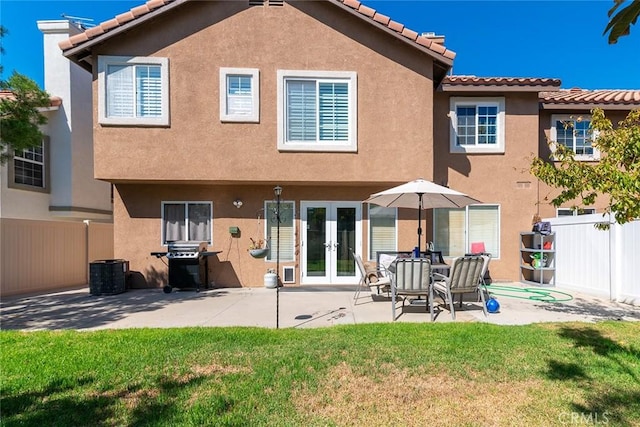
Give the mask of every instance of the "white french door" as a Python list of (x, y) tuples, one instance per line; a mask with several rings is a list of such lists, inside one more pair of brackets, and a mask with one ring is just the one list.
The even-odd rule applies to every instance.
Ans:
[(301, 203), (301, 284), (355, 284), (359, 278), (352, 252), (360, 253), (362, 240), (361, 235), (361, 202), (327, 202), (310, 201)]

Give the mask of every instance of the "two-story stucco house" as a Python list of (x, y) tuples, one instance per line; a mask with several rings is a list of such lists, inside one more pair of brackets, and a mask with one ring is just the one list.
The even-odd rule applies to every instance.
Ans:
[[(495, 279), (518, 280), (518, 232), (530, 229), (533, 214), (555, 214), (551, 208), (542, 207), (538, 182), (527, 172), (532, 157), (546, 149), (545, 134), (549, 118), (542, 93), (556, 93), (561, 81), (547, 78), (482, 78), (447, 76), (456, 55), (444, 45), (443, 38), (422, 35), (354, 0), (294, 1), (221, 1), (153, 0), (60, 43), (65, 56), (93, 73), (95, 177), (114, 184), (115, 256), (129, 260), (131, 269), (143, 273), (147, 286), (159, 286), (166, 278), (166, 266), (150, 254), (165, 249), (171, 240), (203, 241), (219, 255), (210, 265), (209, 280), (220, 286), (262, 286), (264, 273), (278, 263), (290, 273), (279, 275), (294, 284), (353, 284), (358, 280), (351, 250), (372, 261), (377, 250), (411, 250), (415, 244), (416, 212), (410, 209), (388, 209), (362, 203), (370, 194), (421, 177), (463, 192), (483, 202), (463, 209), (428, 211), (426, 238), (448, 257), (467, 253), (472, 242), (482, 241), (493, 256), (491, 271)], [(253, 259), (247, 252), (251, 239), (269, 238), (271, 253), (264, 259)], [(276, 252), (273, 187), (282, 186), (280, 245)]]

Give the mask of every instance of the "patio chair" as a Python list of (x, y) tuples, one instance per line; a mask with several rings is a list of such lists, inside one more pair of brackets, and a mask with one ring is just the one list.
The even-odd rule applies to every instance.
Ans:
[(434, 280), (430, 288), (429, 302), (430, 308), (431, 320), (434, 320), (433, 306), (434, 298), (434, 293), (440, 296), (445, 304), (449, 304), (452, 319), (455, 320), (454, 295), (460, 295), (460, 308), (462, 308), (462, 298), (464, 294), (471, 293), (479, 293), (479, 299), (481, 300), (483, 312), (486, 318), (487, 312), (483, 287), (482, 274), (486, 256), (462, 256), (454, 259), (451, 266), (449, 277), (436, 273), (433, 274)]
[(487, 275), (489, 264), (491, 260), (491, 254), (487, 253), (484, 254), (480, 256), (483, 258), (483, 264), (480, 279), (481, 285), (483, 290), (488, 293), (488, 291), (486, 287), (487, 285)]
[(361, 257), (355, 253), (352, 253), (353, 256), (361, 276), (354, 296), (356, 303), (362, 290), (366, 288), (371, 289), (376, 287), (378, 294), (382, 291), (389, 291), (391, 281), (389, 277), (384, 275), (384, 271), (378, 268), (374, 270), (371, 269), (367, 270)]
[(392, 310), (392, 320), (396, 321), (396, 305), (397, 297), (401, 297), (403, 309), (407, 297), (425, 297), (425, 312), (427, 307), (427, 300), (429, 296), (429, 291), (431, 279), (431, 263), (429, 259), (421, 258), (400, 258), (395, 261), (394, 272), (391, 288)]

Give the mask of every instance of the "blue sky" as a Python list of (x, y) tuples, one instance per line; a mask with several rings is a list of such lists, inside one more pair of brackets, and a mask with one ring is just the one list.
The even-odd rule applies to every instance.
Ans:
[[(613, 0), (579, 0), (563, 1), (540, 0), (528, 1), (514, 0), (492, 1), (433, 0), (393, 1), (363, 1), (367, 5), (418, 32), (433, 32), (446, 37), (445, 45), (457, 53), (453, 70), (455, 74), (469, 74), (488, 77), (545, 77), (561, 79), (563, 88), (579, 87), (587, 89), (640, 89), (640, 23), (633, 28), (630, 36), (622, 37), (616, 45), (610, 45), (602, 34), (608, 20), (607, 13)], [(42, 86), (43, 82), (42, 37), (36, 25), (37, 20), (61, 19), (62, 14), (93, 19), (97, 24), (145, 2), (142, 0), (94, 0), (90, 1), (50, 0), (45, 1), (25, 0), (0, 0), (0, 23), (10, 31), (3, 39), (5, 53), (2, 58), (4, 69), (3, 78), (7, 78), (15, 70), (32, 78)]]

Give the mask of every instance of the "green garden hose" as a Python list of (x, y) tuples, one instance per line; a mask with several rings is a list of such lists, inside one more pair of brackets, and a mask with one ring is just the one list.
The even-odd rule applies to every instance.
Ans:
[(524, 288), (508, 286), (502, 286), (488, 285), (486, 288), (490, 296), (503, 296), (507, 297), (545, 302), (563, 302), (570, 301), (574, 298), (570, 294), (551, 289), (535, 288)]

